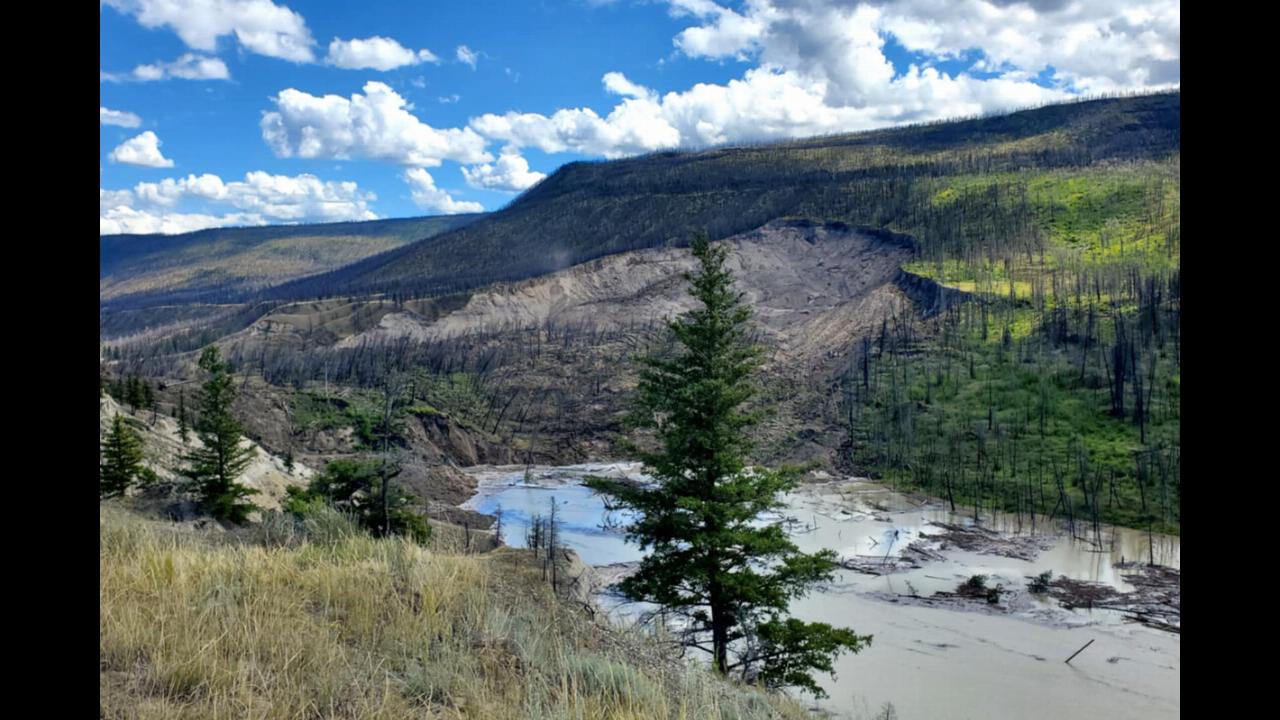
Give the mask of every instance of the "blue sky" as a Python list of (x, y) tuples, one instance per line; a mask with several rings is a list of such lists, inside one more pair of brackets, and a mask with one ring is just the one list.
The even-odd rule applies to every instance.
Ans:
[(661, 150), (849, 131), (1021, 107), (1088, 93), (1166, 88), (1178, 86), (1179, 4), (1165, 0), (1136, 3), (984, 0), (907, 0), (891, 4), (820, 0), (565, 0), (561, 2), (326, 2), (303, 0), (106, 0), (101, 7), (101, 232), (177, 232), (211, 226), (396, 217), (496, 209), (566, 162)]

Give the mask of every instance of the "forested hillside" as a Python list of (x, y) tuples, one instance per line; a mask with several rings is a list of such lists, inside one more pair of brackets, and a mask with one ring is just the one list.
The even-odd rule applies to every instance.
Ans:
[(974, 213), (974, 202), (936, 202), (936, 195), (960, 178), (1005, 173), (1017, 180), (1038, 172), (1164, 161), (1179, 151), (1180, 93), (1158, 95), (1098, 100), (1052, 106), (1001, 116), (759, 146), (730, 148), (691, 153), (668, 152), (620, 161), (568, 164), (507, 207), (465, 227), (278, 290), (282, 297), (309, 297), (340, 293), (434, 294), (538, 275), (610, 253), (687, 241), (692, 232), (705, 228), (714, 240), (750, 230), (778, 217), (797, 216), (889, 228), (916, 236), (922, 258), (961, 257), (978, 250), (1000, 254), (1023, 246), (1030, 228), (1028, 207), (1007, 204)]
[[(741, 244), (746, 233), (789, 218), (765, 233), (806, 236), (744, 276), (777, 329), (764, 403), (778, 415), (764, 427), (759, 460), (812, 460), (830, 469), (882, 477), (976, 508), (1005, 508), (1032, 522), (1047, 515), (1071, 520), (1082, 535), (1101, 521), (1178, 532), (1180, 510), (1180, 94), (1076, 102), (997, 117), (761, 146), (568, 165), (507, 207), (450, 232), (271, 290), (265, 302), (210, 310), (212, 321), (165, 310), (166, 330), (152, 314), (107, 319), (135, 337), (106, 347), (123, 373), (181, 374), (176, 355), (220, 337), (240, 369), (291, 395), (339, 385), (370, 392), (396, 367), (411, 368), (472, 389), (478, 427), (538, 462), (568, 462), (625, 452), (612, 442), (636, 370), (630, 360), (660, 326), (650, 308), (665, 286), (661, 276), (630, 285), (656, 268), (648, 255), (623, 251), (685, 243), (696, 228)], [(855, 232), (881, 244), (855, 245), (901, 268), (885, 276), (879, 264), (804, 248)], [(838, 287), (867, 283), (869, 268), (879, 268), (878, 301), (865, 306), (831, 304)], [(795, 285), (773, 299), (761, 268), (785, 268), (779, 279)], [(553, 277), (546, 272), (607, 254), (616, 258)], [(539, 277), (505, 290), (493, 281)]]
[(309, 225), (229, 228), (211, 229), (177, 235), (109, 235), (100, 237), (100, 298), (115, 308), (183, 302), (225, 302), (240, 299), (245, 293), (299, 277), (331, 270), (373, 255), (474, 222), (478, 215), (445, 216)]

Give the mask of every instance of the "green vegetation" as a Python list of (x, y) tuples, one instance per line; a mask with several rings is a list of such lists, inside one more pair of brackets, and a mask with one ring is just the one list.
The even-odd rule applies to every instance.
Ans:
[(292, 530), (259, 527), (253, 532), (200, 534), (129, 514), (107, 504), (100, 510), (100, 704), (102, 717), (161, 718), (188, 717), (342, 717), (390, 720), (416, 718), (609, 718), (619, 720), (799, 720), (808, 714), (788, 698), (726, 684), (707, 671), (683, 666), (648, 637), (601, 627), (554, 596), (525, 551), (503, 549), (484, 555), (464, 554), (439, 532), (428, 548), (401, 538), (374, 539), (331, 510)]
[(104, 498), (124, 495), (127, 490), (138, 480), (142, 470), (141, 462), (143, 457), (141, 443), (135, 431), (129, 427), (122, 416), (117, 413), (113, 418), (111, 428), (106, 441), (102, 446), (103, 459), (100, 468), (100, 497)]
[[(850, 434), (845, 456), (852, 465), (968, 505), (1015, 512), (1034, 523), (1038, 515), (1064, 519), (1071, 524), (1109, 522), (1177, 533), (1180, 515), (1180, 203), (1178, 161), (1056, 172), (1039, 171), (953, 179), (934, 202), (972, 205), (975, 233), (1023, 239), (1000, 249), (974, 244), (970, 253), (914, 262), (906, 270), (967, 293), (926, 324), (899, 317), (862, 345), (845, 377), (844, 398)], [(1014, 216), (1023, 227), (1003, 227)]]
[[(330, 506), (354, 518), (358, 525), (377, 534), (384, 525), (383, 509), (381, 501), (383, 483), (381, 462), (377, 460), (359, 459), (339, 459), (328, 463), (324, 471), (315, 476), (307, 488), (289, 487), (284, 504), (285, 509), (303, 520), (322, 506)], [(400, 488), (393, 485), (388, 488), (389, 522), (392, 534), (402, 535), (424, 544), (430, 537), (430, 527), (422, 516), (412, 510), (413, 498)]]
[[(494, 399), (485, 393), (475, 374), (459, 372), (438, 374), (419, 368), (401, 378), (401, 412), (421, 417), (442, 416), (461, 426), (479, 428), (493, 412)], [(315, 390), (306, 390), (293, 393), (292, 412), (297, 430), (334, 430), (346, 427), (352, 428), (361, 447), (371, 450), (376, 444), (376, 427), (381, 409), (381, 392), (377, 390), (346, 391), (342, 397), (329, 396)]]
[(242, 429), (230, 410), (235, 394), (230, 366), (222, 361), (217, 346), (210, 346), (200, 355), (199, 368), (209, 375), (201, 390), (196, 433), (202, 444), (184, 455), (187, 465), (181, 472), (191, 480), (206, 511), (216, 518), (242, 524), (254, 507), (246, 498), (258, 491), (236, 483), (255, 453), (251, 447), (241, 447)]
[[(661, 153), (618, 161), (569, 163), (505, 208), (467, 226), (327, 274), (300, 280), (272, 291), (273, 296), (294, 297), (382, 292), (430, 296), (538, 275), (601, 256), (636, 249), (684, 242), (692, 233), (705, 228), (714, 240), (748, 231), (780, 217), (801, 217), (890, 229), (913, 236), (923, 259), (964, 256), (968, 247), (999, 249), (1018, 240), (1011, 234), (978, 234), (983, 216), (1016, 214), (980, 199), (986, 210), (967, 202), (947, 202), (952, 178), (1162, 161), (1179, 152), (1181, 94), (1175, 93), (1068, 103), (1000, 116), (748, 147)], [(1086, 215), (1093, 209), (1086, 192), (1080, 204)], [(1062, 219), (1064, 229), (1074, 232), (1073, 220)]]
[(587, 486), (610, 495), (618, 507), (637, 512), (637, 520), (627, 528), (627, 536), (649, 551), (636, 571), (618, 585), (622, 593), (632, 601), (650, 602), (687, 621), (681, 632), (683, 644), (710, 653), (715, 667), (723, 674), (733, 671), (771, 687), (794, 686), (824, 697), (813, 671), (831, 672), (833, 659), (843, 652), (861, 650), (872, 638), (823, 623), (808, 623), (786, 616), (790, 600), (805, 595), (813, 585), (832, 579), (836, 565), (835, 552), (801, 553), (780, 524), (755, 526), (760, 514), (781, 508), (780, 494), (796, 486), (796, 471), (745, 466), (751, 444), (745, 431), (758, 418), (739, 409), (755, 394), (753, 375), (762, 351), (748, 342), (750, 310), (732, 284), (732, 274), (723, 266), (729, 249), (711, 246), (705, 235), (692, 241), (692, 251), (700, 264), (698, 275), (686, 276), (700, 305), (667, 325), (678, 347), (674, 354), (645, 357), (636, 396), (635, 423), (655, 430), (658, 450), (636, 449), (647, 473), (658, 481), (652, 488), (604, 478), (591, 478)]
[(1027, 585), (1028, 591), (1035, 594), (1042, 594), (1048, 591), (1051, 582), (1053, 578), (1052, 574), (1052, 570), (1047, 570), (1031, 578)]

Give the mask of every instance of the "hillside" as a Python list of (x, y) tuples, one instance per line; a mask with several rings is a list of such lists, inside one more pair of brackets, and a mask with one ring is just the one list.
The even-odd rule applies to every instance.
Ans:
[[(376, 292), (428, 294), (466, 290), (492, 282), (535, 276), (607, 254), (672, 243), (684, 244), (693, 230), (706, 229), (714, 240), (747, 231), (779, 217), (794, 216), (889, 228), (917, 236), (924, 256), (957, 255), (969, 241), (962, 227), (975, 218), (962, 205), (932, 203), (935, 194), (957, 178), (1009, 173), (1026, 183), (1053, 171), (1165, 160), (1179, 151), (1180, 92), (1055, 105), (1001, 116), (757, 146), (656, 154), (617, 161), (568, 164), (505, 208), (466, 227), (273, 291), (272, 296), (295, 297)], [(1010, 240), (1008, 229), (1023, 220), (1015, 216), (1002, 219), (996, 235), (983, 241), (997, 245)]]
[(614, 629), (595, 620), (578, 602), (553, 594), (530, 551), (504, 549), (475, 555), (437, 531), (429, 548), (401, 539), (373, 539), (332, 511), (295, 524), (281, 518), (238, 532), (185, 528), (132, 513), (111, 502), (100, 509), (100, 717), (159, 718), (185, 717), (470, 718), (591, 717), (699, 720), (808, 718), (801, 705), (787, 697), (733, 685), (682, 661), (647, 635)]
[[(1174, 93), (1052, 106), (1005, 116), (799, 142), (568, 165), (507, 208), (462, 228), (270, 291), (274, 298), (248, 304), (109, 314), (103, 325), (120, 334), (104, 341), (104, 353), (117, 373), (186, 378), (194, 349), (218, 341), (244, 374), (262, 380), (261, 394), (333, 422), (354, 423), (349, 406), (372, 405), (383, 379), (396, 368), (416, 372), (419, 414), (477, 440), (472, 451), (437, 453), (459, 464), (484, 454), (552, 464), (619, 456), (636, 354), (659, 347), (662, 317), (689, 307), (679, 287), (684, 233), (701, 225), (733, 245), (740, 286), (752, 301), (769, 356), (761, 402), (773, 414), (760, 430), (757, 460), (815, 462), (822, 468), (889, 479), (965, 505), (1178, 532), (1180, 520), (1180, 98)], [(258, 436), (288, 440), (278, 413), (257, 415)]]
[(100, 300), (116, 308), (146, 304), (226, 301), (264, 287), (334, 269), (361, 259), (474, 222), (478, 215), (444, 216), (325, 224), (211, 229), (176, 235), (109, 235), (100, 237)]

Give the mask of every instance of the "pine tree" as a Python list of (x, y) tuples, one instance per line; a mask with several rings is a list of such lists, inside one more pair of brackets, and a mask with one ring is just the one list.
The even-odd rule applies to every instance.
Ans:
[(142, 450), (140, 441), (133, 429), (127, 424), (122, 416), (117, 413), (113, 418), (111, 429), (103, 446), (103, 460), (100, 470), (100, 497), (111, 497), (123, 495), (128, 488), (136, 481), (141, 471)]
[(209, 346), (201, 355), (199, 367), (209, 375), (201, 390), (199, 400), (200, 411), (195, 430), (203, 445), (187, 453), (184, 458), (188, 464), (182, 473), (191, 479), (205, 509), (216, 518), (237, 523), (243, 523), (254, 506), (244, 499), (258, 491), (238, 484), (236, 480), (251, 461), (254, 453), (253, 449), (241, 447), (242, 429), (231, 413), (230, 408), (235, 396), (235, 390), (229, 364), (221, 360), (217, 346)]
[(126, 388), (126, 401), (131, 407), (131, 411), (136, 413), (139, 406), (143, 406), (144, 398), (141, 380), (135, 375), (129, 377)]
[(619, 585), (630, 600), (653, 603), (687, 621), (683, 632), (684, 644), (708, 652), (720, 673), (736, 673), (772, 687), (797, 686), (823, 696), (810, 671), (831, 671), (833, 658), (845, 651), (857, 652), (872, 639), (822, 623), (807, 623), (786, 617), (789, 602), (833, 576), (836, 555), (830, 550), (805, 555), (790, 541), (780, 524), (758, 525), (758, 516), (781, 507), (779, 494), (795, 487), (795, 469), (770, 470), (745, 465), (752, 446), (746, 432), (758, 416), (741, 408), (754, 394), (753, 376), (762, 351), (748, 342), (750, 311), (732, 285), (732, 274), (724, 267), (728, 248), (711, 245), (703, 233), (690, 246), (701, 267), (697, 275), (685, 275), (700, 306), (667, 324), (676, 344), (674, 353), (643, 358), (632, 421), (638, 426), (654, 429), (658, 450), (635, 449), (656, 486), (645, 487), (603, 478), (589, 478), (587, 486), (612, 496), (618, 507), (633, 510), (637, 520), (627, 528), (628, 537), (649, 551), (638, 570)]
[(185, 404), (185, 389), (180, 389), (177, 412), (178, 418), (178, 429), (180, 438), (184, 445), (188, 442), (189, 436), (189, 428)]
[(383, 504), (384, 472), (393, 477), (399, 469), (387, 470), (381, 459), (361, 459), (345, 458), (329, 462), (323, 471), (314, 476), (307, 488), (288, 487), (284, 508), (301, 517), (306, 514), (311, 503), (319, 501), (329, 504), (346, 513), (350, 513), (361, 525), (371, 532), (382, 535), (388, 516), (391, 532), (408, 536), (419, 542), (427, 542), (432, 530), (423, 517), (413, 511), (414, 498), (398, 486), (391, 485), (387, 494), (385, 513)]

